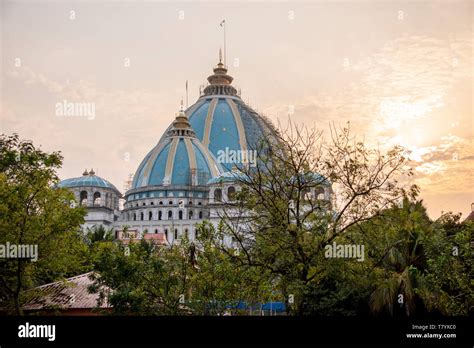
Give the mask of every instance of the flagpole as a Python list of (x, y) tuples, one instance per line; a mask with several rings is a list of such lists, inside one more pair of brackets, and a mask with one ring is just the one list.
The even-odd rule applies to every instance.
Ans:
[(226, 30), (225, 19), (221, 21), (220, 26), (223, 27), (224, 31), (224, 65), (227, 69), (226, 60)]
[(186, 110), (188, 107), (188, 80), (186, 80)]

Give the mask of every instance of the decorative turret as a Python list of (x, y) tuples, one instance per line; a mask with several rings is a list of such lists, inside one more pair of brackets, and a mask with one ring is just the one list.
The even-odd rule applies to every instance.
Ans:
[(204, 90), (204, 95), (220, 95), (218, 94), (227, 95), (237, 95), (237, 91), (231, 84), (234, 78), (227, 74), (227, 69), (222, 62), (222, 50), (219, 50), (219, 62), (213, 70), (215, 73), (207, 78), (209, 84)]
[(196, 136), (194, 130), (192, 129), (184, 110), (183, 102), (181, 99), (181, 103), (180, 110), (175, 119), (172, 125), (172, 128), (168, 131), (167, 135), (168, 137), (175, 136), (183, 136), (194, 137)]

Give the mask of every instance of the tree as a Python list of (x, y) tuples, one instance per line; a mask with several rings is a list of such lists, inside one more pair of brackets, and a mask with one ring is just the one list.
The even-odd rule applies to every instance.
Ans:
[(182, 249), (175, 245), (170, 247), (158, 246), (146, 240), (142, 240), (123, 245), (118, 242), (108, 242), (100, 243), (94, 262), (94, 269), (97, 273), (91, 291), (99, 293), (102, 300), (106, 298), (112, 306), (115, 314), (140, 315), (175, 315), (186, 314), (187, 310), (183, 303), (189, 287), (189, 278), (188, 274), (192, 267)]
[(21, 258), (0, 258), (0, 306), (7, 311), (13, 311), (18, 315), (22, 314), (21, 305), (26, 294), (25, 290), (32, 287), (78, 273), (86, 267), (86, 248), (82, 242), (78, 232), (85, 213), (83, 209), (75, 206), (73, 192), (54, 186), (59, 182), (55, 171), (61, 166), (62, 158), (58, 152), (48, 153), (39, 150), (29, 141), (21, 141), (17, 134), (10, 136), (0, 134), (0, 244), (4, 246), (37, 246), (38, 256), (37, 261)]
[(156, 245), (149, 241), (143, 240), (123, 245), (118, 242), (113, 243), (109, 242), (101, 243), (95, 261), (96, 275), (94, 285), (91, 290), (100, 294), (100, 298), (105, 300), (106, 295), (116, 314), (148, 315), (222, 315), (226, 312), (238, 312), (237, 305), (242, 302), (251, 303), (265, 297), (265, 285), (258, 279), (268, 279), (265, 275), (256, 274), (255, 270), (240, 266), (213, 246), (210, 241), (216, 233), (212, 225), (204, 224), (198, 227), (199, 237), (195, 245), (184, 238), (171, 245)]
[(102, 242), (113, 241), (114, 237), (113, 228), (109, 229), (106, 229), (103, 225), (99, 225), (99, 226), (96, 225), (91, 228), (89, 226), (86, 230), (85, 235), (85, 243), (89, 245), (89, 246), (93, 246), (95, 243)]
[[(416, 185), (406, 190), (399, 180), (411, 175), (403, 149), (397, 146), (385, 153), (377, 149), (370, 149), (351, 135), (349, 127), (340, 129), (332, 128), (330, 141), (324, 141), (322, 133), (312, 129), (295, 127), (290, 123), (286, 129), (282, 129), (277, 133), (278, 141), (262, 143), (256, 150), (259, 158), (255, 167), (241, 166), (235, 176), (241, 188), (233, 204), (228, 204), (221, 217), (227, 234), (231, 235), (245, 257), (239, 259), (244, 264), (269, 271), (285, 299), (292, 295), (296, 302), (289, 308), (292, 313), (303, 314), (306, 293), (318, 283), (327, 263), (324, 254), (324, 247), (345, 234), (351, 227), (373, 218), (411, 192), (417, 192)], [(326, 196), (333, 187), (336, 198), (332, 200)], [(322, 187), (325, 191), (323, 198), (318, 195)]]
[(394, 316), (408, 316), (417, 313), (423, 313), (425, 306), (418, 293), (422, 291), (427, 291), (424, 275), (426, 271), (426, 261), (423, 242), (431, 235), (431, 222), (421, 201), (416, 201), (413, 196), (410, 200), (407, 196), (403, 201), (401, 206), (394, 206), (385, 210), (377, 217), (364, 223), (357, 225), (350, 237), (363, 243), (367, 248), (370, 254), (369, 263), (369, 268), (366, 273), (372, 272), (373, 285), (369, 301), (370, 308), (374, 314), (384, 313)]
[(238, 314), (241, 307), (252, 306), (269, 301), (271, 294), (271, 286), (268, 272), (260, 272), (256, 269), (236, 260), (236, 257), (245, 257), (236, 253), (237, 249), (232, 251), (231, 255), (214, 246), (223, 236), (221, 226), (216, 229), (212, 224), (205, 222), (197, 226), (198, 236), (196, 243), (191, 243), (190, 246), (195, 256), (194, 267), (191, 278), (189, 307), (193, 309), (193, 314), (210, 315), (222, 315), (226, 313)]
[(434, 222), (432, 235), (424, 240), (424, 247), (427, 261), (427, 273), (425, 280), (431, 290), (430, 292), (421, 292), (420, 294), (425, 300), (430, 310), (438, 310), (442, 315), (472, 315), (474, 311), (474, 281), (472, 275), (474, 271), (474, 260), (472, 252), (472, 242), (474, 238), (474, 222), (460, 223), (460, 214), (446, 213)]

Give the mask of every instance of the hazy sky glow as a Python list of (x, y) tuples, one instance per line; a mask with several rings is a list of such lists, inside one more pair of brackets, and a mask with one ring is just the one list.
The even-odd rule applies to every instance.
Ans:
[[(411, 150), (416, 182), (420, 186), (431, 217), (437, 217), (442, 210), (462, 211), (465, 217), (474, 199), (473, 88), (474, 51), (473, 6), (470, 2), (349, 1), (345, 2), (235, 2), (45, 1), (2, 1), (0, 5), (1, 39), (1, 87), (0, 132), (16, 133), (41, 145), (44, 150), (61, 150), (64, 157), (60, 178), (79, 176), (85, 168), (92, 168), (123, 191), (124, 182), (172, 121), (185, 91), (185, 81), (189, 79), (189, 103), (194, 103), (198, 96), (199, 85), (203, 84), (217, 62), (217, 52), (222, 43), (222, 31), (218, 23), (225, 17), (227, 25), (227, 63), (235, 85), (242, 89), (242, 98), (275, 122), (287, 120), (290, 105), (294, 105), (294, 112), (290, 117), (297, 122), (326, 129), (330, 121), (340, 125), (350, 120), (356, 133), (375, 146), (402, 145)], [(95, 118), (56, 116), (56, 103), (64, 101), (94, 103)]]

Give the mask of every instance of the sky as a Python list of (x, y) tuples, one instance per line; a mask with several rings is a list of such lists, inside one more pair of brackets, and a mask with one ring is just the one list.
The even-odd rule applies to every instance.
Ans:
[[(421, 187), (421, 195), (432, 218), (438, 217), (442, 211), (462, 212), (464, 217), (470, 212), (474, 197), (474, 146), (473, 142), (474, 40), (473, 21), (474, 5), (467, 1), (191, 1), (184, 2), (111, 1), (0, 1), (0, 133), (15, 133), (40, 145), (44, 151), (61, 151), (65, 161), (58, 174), (62, 179), (80, 176), (85, 168), (93, 169), (123, 192), (126, 181), (173, 120), (185, 93), (185, 80), (189, 83), (189, 105), (197, 100), (200, 88), (218, 61), (218, 49), (223, 46), (223, 30), (219, 23), (226, 20), (226, 62), (244, 101), (276, 123), (285, 123), (289, 117), (296, 123), (327, 130), (329, 124), (343, 125), (349, 121), (354, 132), (372, 146), (388, 147), (399, 144), (410, 150), (415, 175), (412, 180)], [(58, 114), (58, 104), (65, 102), (84, 103), (95, 108), (93, 116), (70, 116)]]

